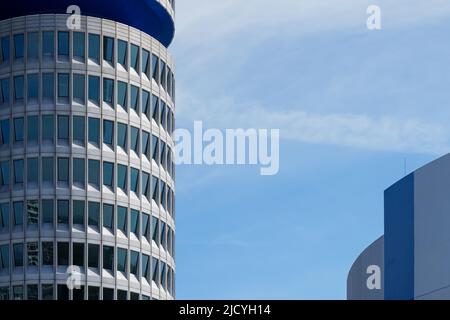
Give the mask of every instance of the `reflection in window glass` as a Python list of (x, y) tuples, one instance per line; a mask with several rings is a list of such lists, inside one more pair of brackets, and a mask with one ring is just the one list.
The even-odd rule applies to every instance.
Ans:
[(0, 186), (2, 187), (9, 186), (10, 182), (10, 165), (9, 161), (4, 161), (0, 162)]
[(150, 133), (146, 132), (147, 131), (142, 131), (142, 154), (146, 156), (149, 161), (150, 159), (150, 150), (149, 146), (150, 140), (149, 142), (150, 137)]
[(42, 284), (41, 288), (42, 294), (42, 300), (53, 300), (54, 298), (54, 289), (53, 284)]
[(88, 207), (88, 222), (89, 226), (98, 227), (99, 227), (100, 213), (100, 203), (96, 202), (89, 202)]
[(38, 243), (36, 242), (31, 242), (27, 243), (27, 265), (30, 266), (39, 266), (39, 254)]
[(85, 33), (83, 32), (73, 32), (73, 54), (74, 58), (76, 58), (84, 62), (85, 56)]
[(38, 285), (34, 284), (32, 285), (27, 285), (27, 300), (29, 300), (33, 301), (38, 300), (39, 296), (38, 295)]
[(85, 159), (79, 158), (74, 158), (73, 161), (73, 183), (83, 188), (85, 187)]
[(39, 165), (38, 158), (28, 158), (27, 161), (27, 180), (28, 184), (37, 184), (38, 182)]
[(159, 181), (157, 177), (152, 176), (152, 200), (154, 200), (158, 205), (159, 201)]
[(23, 244), (19, 243), (21, 244), (15, 244), (13, 245), (14, 261), (14, 267), (23, 267), (24, 263), (23, 258), (24, 260), (24, 251)]
[(59, 31), (58, 34), (58, 54), (61, 58), (61, 56), (68, 57), (69, 55), (69, 32), (61, 31)]
[(5, 36), (1, 38), (0, 43), (1, 47), (0, 54), (0, 62), (4, 62), (8, 63), (10, 59), (10, 40), (9, 36)]
[(42, 49), (43, 57), (46, 58), (50, 58), (54, 56), (54, 32), (52, 31), (44, 31), (42, 34)]
[(117, 229), (122, 231), (122, 232), (126, 234), (127, 232), (127, 213), (128, 209), (125, 207), (118, 206), (117, 211)]
[(42, 179), (43, 183), (48, 183), (53, 184), (54, 182), (54, 158), (52, 157), (43, 157), (42, 160)]
[(105, 77), (103, 84), (103, 101), (111, 105), (113, 104), (113, 99), (114, 85), (114, 81), (110, 79), (106, 79)]
[(42, 118), (42, 137), (43, 141), (48, 141), (53, 143), (54, 139), (54, 116), (52, 115), (43, 115)]
[(74, 116), (73, 119), (73, 142), (83, 146), (85, 145), (85, 118), (82, 116)]
[(100, 185), (100, 161), (96, 160), (89, 159), (88, 164), (88, 183), (97, 187)]
[(89, 59), (97, 63), (99, 63), (100, 59), (100, 36), (96, 34), (89, 34)]
[(58, 242), (57, 247), (57, 257), (58, 265), (61, 266), (67, 266), (69, 263), (69, 243), (65, 242)]
[(114, 121), (104, 120), (103, 127), (103, 140), (105, 144), (111, 146), (109, 147), (113, 147), (114, 128)]
[(103, 206), (103, 227), (107, 228), (112, 230), (114, 225), (113, 223), (114, 217), (114, 207), (113, 205), (105, 204)]
[(28, 116), (27, 119), (27, 142), (30, 143), (37, 142), (39, 137), (39, 117), (37, 116)]
[(114, 183), (114, 164), (109, 162), (104, 162), (103, 165), (103, 184), (108, 187), (113, 188), (114, 186), (113, 181)]
[(15, 76), (14, 79), (14, 96), (15, 102), (19, 102), (23, 101), (24, 95), (24, 77), (22, 76)]
[(115, 271), (113, 270), (114, 252), (114, 247), (107, 246), (103, 246), (103, 268), (108, 270)]
[(43, 223), (49, 224), (53, 224), (54, 214), (54, 201), (50, 199), (44, 199), (46, 200), (42, 200), (42, 209)]
[(131, 144), (130, 148), (137, 154), (139, 155), (139, 129), (135, 127), (131, 127)]
[(54, 74), (52, 73), (43, 73), (42, 76), (42, 87), (43, 85), (42, 92), (42, 98), (44, 99), (53, 100), (54, 98)]
[(126, 112), (128, 108), (127, 101), (127, 83), (120, 81), (118, 81), (118, 100), (117, 102)]
[(157, 56), (153, 54), (152, 57), (152, 72), (153, 72), (152, 76), (155, 81), (159, 84), (159, 60), (158, 56)]
[(127, 68), (127, 42), (122, 40), (118, 40), (118, 63), (122, 65), (126, 70)]
[(67, 116), (58, 116), (58, 139), (61, 143), (62, 142), (68, 143), (69, 137), (69, 117)]
[(13, 286), (13, 300), (23, 300), (24, 298), (23, 286)]
[(135, 193), (138, 194), (139, 188), (138, 189), (139, 183), (139, 170), (134, 168), (131, 168), (131, 175), (130, 190)]
[(127, 125), (122, 123), (118, 123), (117, 127), (118, 137), (117, 145), (122, 148), (126, 153), (127, 151)]
[(57, 207), (58, 224), (68, 224), (69, 222), (69, 201), (67, 200), (58, 200)]
[(85, 206), (85, 202), (81, 200), (74, 200), (73, 203), (73, 224), (76, 225), (84, 225)]
[(150, 101), (150, 94), (148, 91), (144, 90), (142, 90), (142, 113), (147, 116), (147, 117), (150, 121), (149, 107)]
[(127, 254), (127, 250), (122, 248), (117, 248), (117, 270), (125, 273), (127, 272), (126, 268)]
[(143, 253), (141, 260), (142, 270), (142, 277), (146, 279), (149, 279), (150, 275), (150, 271), (149, 264), (150, 258), (148, 255), (144, 255)]
[(84, 104), (85, 102), (85, 76), (81, 74), (74, 74), (73, 77), (73, 99), (78, 102)]
[(23, 225), (23, 202), (19, 201), (20, 202), (14, 202), (13, 207), (14, 213), (13, 211), (14, 217), (14, 224), (15, 226), (19, 226)]
[(10, 101), (10, 91), (9, 78), (5, 78), (7, 79), (1, 79), (0, 82), (0, 103), (9, 103)]
[(38, 59), (38, 41), (39, 43), (38, 36), (38, 32), (29, 32), (27, 35), (27, 58), (30, 59)]
[(117, 187), (119, 188), (126, 193), (127, 191), (127, 167), (119, 164), (117, 167)]
[(73, 243), (73, 265), (81, 267), (84, 267), (84, 243)]
[(112, 65), (115, 63), (113, 63), (114, 55), (114, 39), (109, 37), (104, 37), (103, 46), (103, 51), (104, 49), (103, 56), (104, 60), (108, 62)]
[(152, 280), (159, 288), (159, 260), (154, 257), (152, 259)]
[(9, 203), (4, 203), (0, 204), (0, 229), (8, 228), (9, 226)]
[(14, 160), (14, 183), (17, 184), (21, 184), (24, 182), (23, 178), (24, 178), (23, 174), (24, 166), (24, 160), (20, 159), (18, 160)]
[(150, 52), (144, 49), (142, 49), (142, 73), (146, 75), (149, 79), (150, 72), (150, 68), (149, 70), (150, 64), (150, 60), (149, 62), (150, 56)]
[(37, 100), (38, 98), (39, 82), (38, 78), (38, 74), (28, 74), (27, 77), (27, 96), (28, 100)]
[(14, 121), (14, 133), (15, 141), (16, 143), (23, 142), (24, 138), (24, 118), (15, 118)]
[(9, 269), (9, 260), (10, 256), (9, 255), (9, 245), (1, 245), (0, 248), (0, 270)]
[(10, 141), (10, 124), (9, 119), (3, 119), (5, 120), (0, 120), (0, 145), (9, 145)]
[(166, 89), (166, 63), (162, 60), (160, 60), (160, 82), (163, 88)]
[(100, 249), (99, 245), (95, 244), (88, 244), (88, 267), (90, 268), (94, 268), (98, 269), (99, 267), (99, 249)]
[(58, 76), (58, 97), (61, 98), (69, 98), (69, 74), (63, 73), (59, 73)]
[(89, 93), (88, 91), (89, 99), (90, 101), (95, 103), (98, 105), (100, 102), (100, 77), (96, 76), (89, 75), (89, 89), (88, 87)]
[(131, 251), (130, 254), (130, 273), (136, 276), (137, 278), (139, 271), (139, 253), (135, 251)]
[(24, 57), (24, 34), (17, 34), (15, 35), (14, 36), (14, 58), (17, 59), (23, 59)]
[(58, 158), (58, 182), (68, 183), (69, 181), (69, 159), (67, 158)]
[(135, 210), (131, 210), (130, 225), (130, 231), (136, 235), (139, 239), (139, 211)]
[(138, 69), (139, 63), (139, 47), (133, 44), (131, 46), (131, 67), (137, 72), (139, 72), (139, 67)]
[(146, 197), (149, 200), (151, 200), (150, 195), (150, 190), (149, 186), (150, 180), (150, 175), (147, 173), (143, 172), (142, 175), (142, 195)]
[(94, 144), (99, 145), (100, 141), (100, 119), (96, 118), (89, 118), (89, 124), (88, 122), (89, 128), (89, 142)]
[(142, 229), (141, 227), (142, 236), (146, 238), (149, 243), (150, 241), (150, 226), (151, 220), (149, 215), (147, 214), (142, 213)]
[(139, 88), (135, 86), (132, 85), (131, 88), (131, 94), (130, 98), (131, 100), (130, 105), (131, 109), (135, 110), (138, 114), (139, 112)]

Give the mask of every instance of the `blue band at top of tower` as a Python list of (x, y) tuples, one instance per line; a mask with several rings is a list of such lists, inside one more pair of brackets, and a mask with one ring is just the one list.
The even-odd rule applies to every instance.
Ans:
[(52, 13), (61, 14), (67, 13), (67, 8), (72, 5), (76, 5), (80, 7), (82, 15), (91, 16), (113, 20), (136, 28), (148, 34), (159, 41), (167, 48), (173, 39), (175, 31), (175, 27), (173, 18), (164, 6), (160, 4), (157, 0), (40, 0), (36, 1), (10, 0), (6, 0), (0, 6), (0, 20), (3, 20), (26, 15)]

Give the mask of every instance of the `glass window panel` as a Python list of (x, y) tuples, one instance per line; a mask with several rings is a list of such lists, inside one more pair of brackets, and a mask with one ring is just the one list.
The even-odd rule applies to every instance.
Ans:
[(95, 244), (88, 244), (88, 267), (90, 268), (94, 268), (98, 269), (99, 267), (99, 252), (100, 248), (99, 245)]
[(139, 129), (134, 127), (131, 127), (131, 150), (132, 150), (137, 154), (139, 155)]
[(27, 139), (28, 143), (37, 142), (39, 137), (39, 117), (37, 116), (28, 116), (27, 119)]
[(43, 88), (42, 89), (42, 95), (43, 99), (53, 100), (54, 98), (54, 74), (52, 73), (43, 73), (42, 78), (43, 83), (42, 84)]
[(21, 286), (13, 286), (13, 300), (22, 300), (24, 299), (24, 295), (23, 286), (19, 285)]
[(153, 257), (152, 260), (152, 282), (153, 280), (158, 287), (159, 287), (159, 260)]
[(150, 195), (149, 189), (150, 175), (147, 173), (143, 172), (142, 175), (142, 195), (146, 197), (149, 201), (151, 200)]
[(61, 224), (68, 224), (69, 222), (69, 201), (67, 200), (58, 200), (57, 207), (58, 223)]
[(89, 142), (93, 143), (94, 144), (99, 145), (100, 141), (100, 119), (96, 118), (89, 118)]
[(149, 77), (150, 72), (149, 71), (150, 63), (149, 58), (150, 60), (150, 52), (144, 49), (142, 49), (142, 73)]
[(150, 269), (149, 267), (149, 263), (150, 257), (148, 255), (144, 255), (143, 253), (142, 258), (142, 277), (146, 279), (149, 279), (150, 274), (149, 273)]
[(14, 259), (14, 267), (23, 267), (24, 263), (24, 251), (23, 244), (15, 244), (13, 245)]
[(127, 249), (117, 248), (117, 270), (125, 273), (127, 272), (126, 268), (127, 256)]
[(43, 223), (49, 224), (53, 224), (54, 218), (54, 201), (50, 199), (45, 199), (47, 200), (42, 200), (42, 207)]
[(73, 98), (74, 100), (83, 104), (85, 103), (85, 76), (81, 74), (74, 74), (73, 77)]
[(62, 182), (67, 183), (69, 182), (69, 159), (67, 158), (58, 158), (58, 182)]
[(53, 284), (42, 284), (41, 291), (42, 289), (42, 300), (53, 300), (54, 298), (54, 289)]
[(9, 103), (10, 101), (10, 91), (9, 78), (5, 79), (1, 79), (0, 82), (0, 91), (1, 89), (0, 96), (0, 102), (3, 103)]
[(94, 34), (89, 34), (89, 59), (93, 60), (94, 62), (99, 63), (100, 59), (100, 35)]
[(109, 270), (113, 271), (114, 253), (114, 247), (108, 246), (103, 246), (103, 268)]
[(160, 70), (160, 76), (161, 78), (160, 82), (163, 88), (166, 89), (166, 63), (162, 60), (160, 60), (161, 67)]
[(130, 107), (138, 113), (139, 113), (139, 88), (135, 86), (131, 85), (131, 102)]
[(39, 266), (39, 247), (37, 242), (30, 242), (28, 243), (27, 244), (27, 265), (30, 266)]
[(130, 254), (130, 273), (136, 276), (137, 278), (139, 275), (139, 252), (133, 251), (131, 251)]
[(17, 184), (22, 184), (24, 181), (24, 177), (23, 173), (24, 167), (24, 160), (14, 160), (14, 183)]
[(113, 64), (114, 56), (114, 39), (109, 37), (104, 37), (103, 42), (103, 47), (104, 53), (103, 51), (104, 60), (105, 60), (111, 64)]
[(139, 170), (134, 168), (131, 168), (131, 180), (130, 187), (131, 191), (137, 194), (138, 194), (139, 188)]
[(100, 203), (96, 202), (89, 202), (88, 207), (89, 213), (88, 222), (89, 226), (98, 227), (99, 227), (100, 217)]
[(153, 95), (152, 96), (152, 117), (158, 125), (160, 121), (159, 119), (160, 117), (159, 108), (159, 99), (157, 96)]
[(150, 120), (149, 109), (150, 97), (150, 93), (147, 91), (146, 90), (142, 90), (142, 113), (146, 115), (149, 120)]
[(128, 46), (127, 42), (122, 40), (118, 40), (118, 63), (122, 65), (126, 70), (127, 68), (127, 50)]
[(105, 77), (103, 84), (103, 101), (111, 105), (113, 105), (114, 84), (114, 81), (110, 79), (106, 79)]
[(114, 300), (114, 289), (110, 288), (103, 288), (103, 300)]
[(0, 145), (9, 145), (10, 143), (10, 124), (9, 119), (5, 119), (0, 121)]
[(9, 219), (10, 221), (9, 213), (10, 215), (9, 208), (9, 203), (3, 203), (1, 204), (0, 205), (0, 229), (4, 229), (9, 227)]
[(57, 285), (57, 300), (60, 300), (65, 301), (69, 300), (69, 290), (66, 284), (62, 284), (64, 285)]
[(85, 56), (85, 33), (83, 32), (73, 32), (73, 54), (74, 58), (77, 58), (84, 62)]
[[(69, 263), (69, 243), (65, 242), (58, 242), (57, 247), (57, 255), (58, 265), (61, 266), (67, 266)], [(64, 286), (67, 288), (67, 287), (65, 284)]]
[(22, 76), (15, 76), (14, 79), (14, 94), (15, 102), (19, 102), (23, 101), (24, 95), (24, 77)]
[(73, 265), (81, 267), (84, 267), (84, 243), (73, 243)]
[(131, 225), (130, 228), (131, 232), (134, 233), (139, 239), (139, 211), (135, 210), (131, 210), (131, 217), (130, 221)]
[(113, 146), (114, 128), (114, 121), (104, 120), (103, 127), (104, 125), (103, 132), (104, 138), (103, 136), (104, 143), (112, 147)]
[(8, 36), (3, 36), (1, 39), (1, 52), (0, 50), (1, 58), (1, 62), (5, 62), (8, 63), (10, 59), (10, 37)]
[(118, 179), (117, 184), (118, 182), (118, 188), (122, 189), (126, 194), (127, 190), (127, 167), (119, 164), (117, 167), (117, 175)]
[(139, 47), (133, 44), (131, 44), (131, 67), (138, 72), (139, 72)]
[(100, 102), (100, 77), (90, 75), (89, 78), (89, 89), (88, 87), (89, 93), (89, 99), (90, 101), (95, 103), (98, 105)]
[(10, 248), (9, 245), (1, 245), (0, 248), (0, 269), (9, 269), (10, 261), (9, 263), (10, 258), (9, 249)]
[(118, 82), (118, 100), (117, 102), (126, 112), (128, 107), (127, 102), (127, 87), (128, 87), (127, 83), (119, 81)]
[(96, 160), (93, 160), (89, 159), (88, 166), (89, 173), (87, 174), (89, 175), (88, 179), (88, 183), (95, 186), (99, 186), (100, 184), (100, 161)]
[(53, 184), (54, 182), (54, 158), (52, 157), (43, 157), (42, 160), (42, 179), (44, 183), (49, 183)]
[(38, 59), (39, 45), (39, 36), (38, 32), (29, 32), (27, 35), (27, 58), (30, 59)]
[(54, 32), (52, 31), (44, 31), (42, 34), (42, 49), (43, 57), (46, 58), (52, 58), (54, 55)]
[(58, 140), (66, 140), (66, 142), (68, 142), (69, 136), (69, 117), (67, 116), (58, 116)]
[(28, 158), (27, 161), (27, 181), (29, 184), (38, 183), (39, 171), (39, 163), (38, 158)]
[(2, 161), (4, 162), (0, 162), (1, 175), (0, 184), (2, 186), (9, 186), (10, 182), (10, 166), (9, 161)]
[(38, 99), (39, 85), (38, 74), (28, 74), (27, 77), (27, 88), (28, 92), (27, 94), (28, 100), (34, 100)]
[(150, 161), (149, 145), (150, 133), (146, 132), (147, 131), (142, 131), (142, 154), (144, 154)]
[(128, 209), (125, 207), (118, 206), (117, 212), (118, 218), (117, 216), (118, 221), (118, 225), (117, 228), (126, 234), (127, 232), (127, 215)]
[(17, 34), (15, 35), (14, 36), (14, 58), (17, 59), (23, 59), (24, 57), (24, 34)]
[(69, 56), (69, 32), (61, 31), (59, 31), (58, 34), (58, 55), (61, 56)]
[(127, 151), (127, 129), (128, 129), (127, 125), (122, 123), (118, 123), (117, 132), (118, 130), (118, 138), (117, 145), (122, 148), (126, 153)]
[(152, 240), (157, 244), (155, 245), (159, 246), (159, 221), (156, 217), (152, 217)]
[(74, 116), (73, 119), (73, 141), (83, 146), (85, 145), (85, 118), (82, 116)]
[(63, 73), (59, 73), (58, 76), (58, 97), (61, 98), (69, 98), (69, 74)]
[(159, 140), (157, 136), (153, 135), (152, 136), (152, 159), (157, 163), (159, 163), (160, 158), (159, 155)]
[(79, 225), (84, 226), (85, 206), (85, 201), (79, 200), (74, 200), (73, 203), (73, 224), (75, 225)]
[(103, 184), (108, 187), (113, 188), (114, 186), (113, 181), (114, 183), (114, 165), (113, 163), (105, 162), (103, 164)]
[(104, 204), (103, 207), (103, 226), (112, 230), (114, 225), (113, 220), (114, 222), (114, 206), (109, 204)]
[(157, 56), (153, 54), (152, 57), (152, 76), (155, 81), (159, 84), (160, 77), (159, 76), (159, 60), (158, 56)]
[(24, 138), (24, 118), (15, 118), (14, 121), (14, 130), (15, 142), (23, 142)]

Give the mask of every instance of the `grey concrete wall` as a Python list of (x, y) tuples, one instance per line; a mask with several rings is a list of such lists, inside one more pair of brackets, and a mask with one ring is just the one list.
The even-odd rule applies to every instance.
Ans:
[[(384, 237), (382, 236), (361, 253), (359, 257), (355, 261), (350, 270), (347, 281), (347, 300), (384, 300)], [(367, 280), (371, 274), (367, 274), (367, 268), (372, 265), (376, 265), (380, 267), (381, 271), (381, 290), (369, 290), (367, 286)]]

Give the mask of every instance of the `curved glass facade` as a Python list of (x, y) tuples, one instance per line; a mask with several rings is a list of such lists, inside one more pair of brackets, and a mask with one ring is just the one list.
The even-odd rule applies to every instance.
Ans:
[[(137, 29), (109, 20), (83, 16), (80, 30), (68, 30), (66, 26), (67, 15), (47, 14), (21, 17), (0, 22), (0, 299), (173, 299), (175, 295), (175, 195), (173, 148), (175, 82), (173, 62), (164, 45)], [(81, 272), (76, 275), (79, 289), (69, 290), (67, 283), (69, 266), (74, 266)]]

